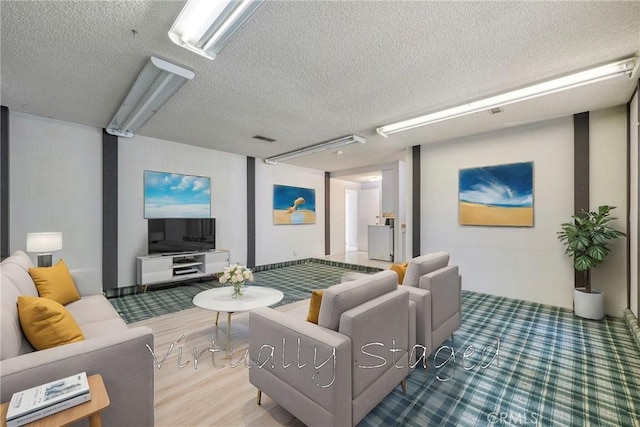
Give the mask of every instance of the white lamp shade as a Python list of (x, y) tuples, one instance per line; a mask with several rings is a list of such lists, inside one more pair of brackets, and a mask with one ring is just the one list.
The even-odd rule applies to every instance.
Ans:
[(36, 252), (40, 253), (54, 251), (62, 249), (62, 232), (43, 232), (39, 233), (27, 233), (27, 241), (26, 248), (27, 252)]

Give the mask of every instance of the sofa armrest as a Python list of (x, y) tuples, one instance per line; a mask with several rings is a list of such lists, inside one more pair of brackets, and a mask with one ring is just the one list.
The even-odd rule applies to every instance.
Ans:
[(433, 305), (432, 306), (432, 330), (436, 329), (445, 322), (453, 315), (460, 312), (461, 302), (461, 279), (459, 275), (457, 266), (449, 266), (420, 277), (419, 288), (430, 290), (432, 294)]
[(409, 353), (409, 362), (412, 366), (415, 364), (416, 356), (415, 352), (416, 350), (416, 303), (410, 299), (409, 304), (409, 318), (408, 341), (409, 345), (408, 349)]
[[(416, 304), (416, 345), (426, 347), (425, 355), (428, 356), (433, 351), (432, 344), (432, 338), (431, 334), (432, 328), (431, 314), (432, 306), (432, 295), (430, 291), (416, 287), (406, 287), (409, 291), (410, 300)], [(415, 355), (418, 359), (422, 354), (422, 348), (416, 346)]]
[(86, 372), (88, 376), (98, 374), (102, 375), (111, 404), (102, 413), (103, 425), (140, 426), (154, 424), (154, 368), (152, 355), (147, 346), (153, 349), (153, 335), (148, 327), (137, 327), (126, 330), (83, 341), (34, 352), (7, 359), (0, 362), (1, 384), (1, 401), (9, 401), (13, 393), (80, 372)]
[(300, 322), (281, 312), (270, 308), (261, 308), (251, 311), (249, 321), (249, 349), (251, 365), (249, 372), (250, 382), (307, 424), (322, 424), (331, 419), (330, 424), (341, 425), (345, 423), (351, 425), (351, 340), (344, 335), (309, 322)]

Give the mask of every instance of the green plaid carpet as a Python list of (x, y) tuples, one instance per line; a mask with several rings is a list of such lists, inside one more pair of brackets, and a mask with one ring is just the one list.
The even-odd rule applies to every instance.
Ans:
[[(640, 427), (640, 352), (623, 319), (607, 318), (601, 322), (584, 320), (574, 316), (572, 310), (464, 291), (462, 304), (463, 321), (452, 342), (444, 342), (455, 350), (455, 362), (449, 348), (441, 350), (436, 360), (430, 357), (428, 375), (419, 367), (408, 376), (406, 396), (398, 387), (381, 402), (358, 426), (368, 426), (585, 426)], [(348, 269), (313, 262), (256, 272), (254, 285), (275, 287), (286, 295), (280, 305), (308, 298), (312, 289), (324, 288), (339, 282), (340, 275)], [(219, 285), (216, 281), (197, 284), (111, 299), (112, 303), (127, 321), (131, 322), (192, 307), (191, 300), (200, 291)], [(492, 359), (499, 342), (499, 355)]]
[[(407, 426), (616, 426), (640, 426), (640, 352), (633, 340), (623, 319), (607, 318), (601, 322), (578, 319), (571, 310), (464, 291), (463, 296), (463, 325), (455, 334), (454, 342), (445, 342), (455, 350), (455, 361), (445, 362), (452, 355), (451, 350), (443, 349), (436, 360), (428, 359), (429, 372), (426, 378), (423, 369), (415, 369), (408, 378), (407, 395), (403, 395), (399, 387), (383, 400), (359, 425), (364, 426), (396, 425)], [(492, 359), (499, 340), (499, 357)], [(482, 351), (486, 348), (484, 364), (482, 368)], [(470, 345), (474, 346), (475, 352), (471, 355)]]
[[(283, 300), (271, 307), (275, 307), (309, 298), (312, 290), (323, 289), (340, 282), (340, 278), (343, 273), (354, 269), (336, 266), (332, 263), (307, 262), (302, 264), (287, 265), (279, 268), (254, 272), (255, 281), (249, 285), (254, 286), (263, 286), (278, 289), (284, 293)], [(166, 314), (172, 313), (186, 309), (193, 308), (192, 299), (199, 292), (216, 287), (222, 286), (216, 281), (208, 281), (188, 285), (166, 288), (150, 288), (147, 292), (108, 299), (127, 324)]]

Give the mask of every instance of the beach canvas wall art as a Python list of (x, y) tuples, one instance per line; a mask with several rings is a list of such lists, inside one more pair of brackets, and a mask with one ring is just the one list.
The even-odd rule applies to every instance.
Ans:
[(534, 223), (534, 211), (533, 162), (526, 162), (473, 168), (459, 170), (459, 219), (460, 225), (532, 227)]
[(210, 178), (206, 177), (164, 172), (144, 171), (144, 215), (146, 219), (159, 218), (210, 218), (211, 205), (210, 186)]
[(316, 224), (316, 209), (315, 190), (306, 188), (281, 185), (274, 185), (273, 210), (273, 220), (275, 225), (308, 224)]

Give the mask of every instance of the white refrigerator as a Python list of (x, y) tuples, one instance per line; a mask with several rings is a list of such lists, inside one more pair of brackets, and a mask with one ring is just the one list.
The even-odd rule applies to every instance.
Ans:
[(394, 241), (393, 228), (389, 225), (368, 225), (368, 255), (369, 259), (372, 259), (388, 261), (393, 261), (394, 253)]

